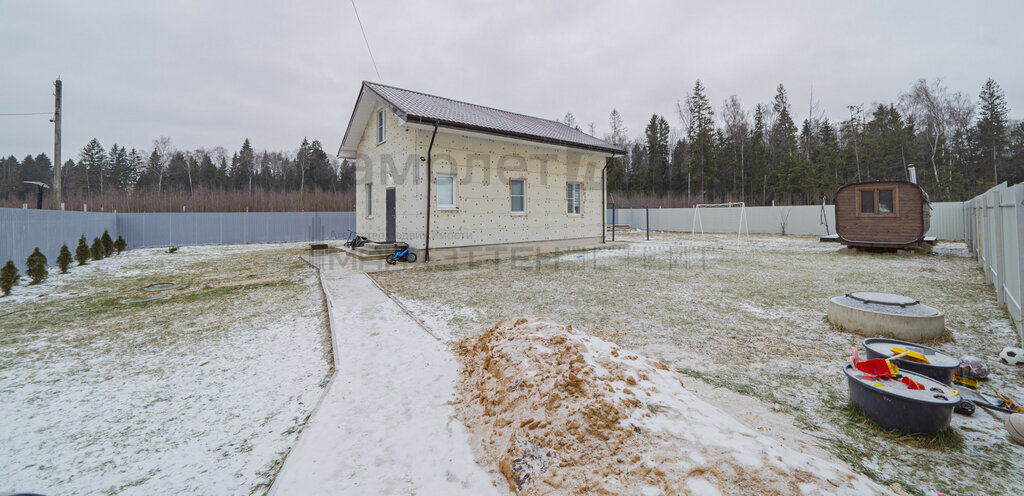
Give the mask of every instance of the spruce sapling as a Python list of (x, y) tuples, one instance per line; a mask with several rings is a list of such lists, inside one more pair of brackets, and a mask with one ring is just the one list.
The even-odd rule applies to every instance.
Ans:
[(126, 242), (123, 237), (119, 236), (117, 240), (115, 241), (114, 245), (115, 251), (116, 249), (117, 254), (121, 254), (126, 248)]
[(78, 265), (86, 265), (88, 260), (90, 257), (90, 250), (84, 235), (82, 235), (78, 243), (75, 254), (75, 259), (78, 263)]
[(59, 268), (62, 274), (68, 273), (68, 268), (72, 261), (72, 256), (66, 244), (61, 247), (58, 257), (56, 261)]
[(26, 260), (26, 273), (31, 279), (30, 284), (38, 284), (45, 280), (48, 274), (47, 265), (47, 260), (44, 254), (36, 247)]
[(9, 260), (0, 271), (0, 289), (2, 292), (3, 296), (9, 296), (12, 286), (16, 285), (20, 277), (17, 269), (13, 262)]
[(106, 229), (101, 238), (102, 243), (104, 251), (104, 256), (107, 257), (111, 256), (114, 252), (114, 242)]
[(102, 260), (104, 257), (104, 251), (102, 242), (99, 237), (94, 237), (94, 239), (91, 248), (91, 255), (94, 260)]

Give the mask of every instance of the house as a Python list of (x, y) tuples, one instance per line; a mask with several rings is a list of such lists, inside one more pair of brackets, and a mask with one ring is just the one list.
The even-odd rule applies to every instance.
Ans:
[(624, 149), (561, 123), (370, 82), (363, 83), (337, 156), (356, 162), (356, 232), (375, 241), (408, 243), (421, 261), (483, 259), (587, 247), (604, 242), (605, 168), (608, 158), (624, 154)]
[(835, 196), (835, 215), (836, 231), (840, 242), (849, 247), (868, 248), (903, 249), (917, 248), (929, 240), (925, 236), (930, 226), (930, 203), (928, 195), (915, 181), (871, 181), (847, 184), (839, 188)]

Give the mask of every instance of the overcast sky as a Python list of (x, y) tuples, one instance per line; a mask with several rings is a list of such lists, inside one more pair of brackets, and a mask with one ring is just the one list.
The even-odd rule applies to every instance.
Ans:
[[(1024, 2), (881, 1), (873, 2), (625, 2), (617, 1), (397, 2), (356, 0), (383, 83), (546, 118), (558, 118), (571, 110), (584, 130), (591, 121), (603, 135), (611, 108), (621, 111), (630, 135), (640, 135), (652, 112), (662, 114), (676, 127), (675, 105), (700, 77), (717, 112), (726, 97), (737, 93), (746, 107), (771, 100), (779, 82), (788, 88), (798, 120), (807, 116), (810, 94), (833, 121), (848, 117), (847, 104), (893, 101), (918, 78), (944, 77), (949, 87), (976, 97), (986, 77), (995, 78), (1006, 92), (1012, 118), (1024, 116)], [(320, 140), (331, 155), (337, 150), (362, 80), (377, 80), (349, 0), (314, 2), (285, 1), (92, 1), (0, 0), (0, 113), (52, 111), (52, 81), (59, 75), (64, 83), (64, 157), (73, 157), (92, 136), (108, 147), (114, 143), (148, 149), (155, 138), (168, 135), (179, 149), (222, 146), (235, 151), (247, 136), (258, 149), (293, 150), (304, 136)], [(52, 154), (52, 127), (47, 116), (0, 116), (0, 155)]]

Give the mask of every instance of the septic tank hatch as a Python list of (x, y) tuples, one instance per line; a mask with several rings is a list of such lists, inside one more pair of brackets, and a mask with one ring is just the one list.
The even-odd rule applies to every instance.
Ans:
[(829, 303), (828, 318), (834, 324), (848, 331), (867, 336), (891, 336), (909, 340), (917, 340), (937, 337), (944, 332), (944, 314), (939, 310), (921, 303), (917, 300), (903, 295), (877, 292), (861, 291), (832, 297)]

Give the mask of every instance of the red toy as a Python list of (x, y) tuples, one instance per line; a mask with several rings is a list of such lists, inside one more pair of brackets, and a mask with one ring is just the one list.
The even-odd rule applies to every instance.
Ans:
[(921, 390), (925, 389), (924, 386), (910, 378), (911, 377), (904, 376), (901, 381), (903, 384), (907, 385), (908, 389), (915, 390)]
[(851, 364), (858, 370), (877, 378), (888, 379), (894, 378), (899, 375), (899, 369), (894, 363), (887, 359), (878, 359), (864, 360), (860, 359), (858, 351), (856, 347), (852, 348)]

